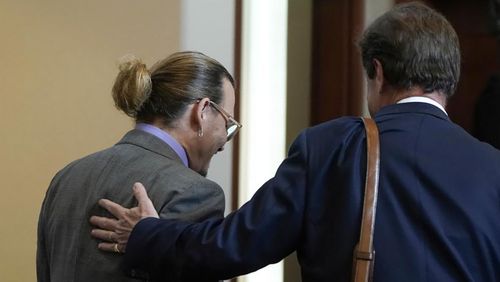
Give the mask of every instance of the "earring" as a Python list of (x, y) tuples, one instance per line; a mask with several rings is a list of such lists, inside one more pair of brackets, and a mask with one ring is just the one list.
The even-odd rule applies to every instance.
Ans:
[(203, 135), (203, 131), (201, 127), (198, 131), (198, 137), (202, 137)]

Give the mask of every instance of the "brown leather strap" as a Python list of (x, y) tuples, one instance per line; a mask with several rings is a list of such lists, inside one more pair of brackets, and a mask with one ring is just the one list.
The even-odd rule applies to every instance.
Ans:
[(361, 225), (360, 238), (358, 243), (354, 251), (353, 272), (352, 281), (359, 282), (365, 282), (372, 281), (372, 277), (375, 255), (375, 251), (373, 247), (373, 237), (374, 231), (378, 188), (380, 155), (379, 142), (379, 134), (376, 124), (372, 119), (362, 117), (365, 128), (367, 140), (367, 164), (363, 210)]

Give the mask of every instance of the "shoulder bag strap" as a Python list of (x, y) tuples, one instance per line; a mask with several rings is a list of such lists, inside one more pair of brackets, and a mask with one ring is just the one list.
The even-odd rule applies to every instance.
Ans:
[(371, 118), (362, 118), (366, 130), (367, 150), (367, 164), (363, 210), (361, 225), (360, 238), (353, 255), (353, 273), (352, 281), (357, 282), (365, 282), (372, 281), (373, 277), (373, 268), (375, 260), (375, 251), (373, 247), (373, 237), (374, 231), (378, 189), (380, 152), (379, 145), (379, 135), (376, 123)]

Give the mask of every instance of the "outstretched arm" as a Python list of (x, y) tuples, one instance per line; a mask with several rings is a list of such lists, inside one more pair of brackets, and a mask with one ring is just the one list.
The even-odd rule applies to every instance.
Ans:
[(261, 187), (249, 202), (223, 219), (212, 219), (199, 223), (149, 218), (140, 221), (135, 227), (130, 236), (124, 261), (127, 268), (136, 268), (151, 272), (160, 269), (167, 269), (171, 272), (178, 272), (181, 279), (194, 280), (201, 278), (225, 279), (254, 271), (269, 264), (277, 262), (296, 249), (302, 235), (302, 228), (305, 216), (305, 205), (307, 197), (307, 179), (308, 175), (306, 134), (302, 134), (293, 144), (288, 156), (280, 166), (275, 176)]

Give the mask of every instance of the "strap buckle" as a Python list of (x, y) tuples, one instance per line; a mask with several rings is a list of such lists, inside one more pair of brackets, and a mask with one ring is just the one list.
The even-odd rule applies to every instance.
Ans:
[(355, 253), (355, 259), (358, 260), (373, 261), (375, 256), (375, 251), (369, 252), (362, 251), (356, 250)]

